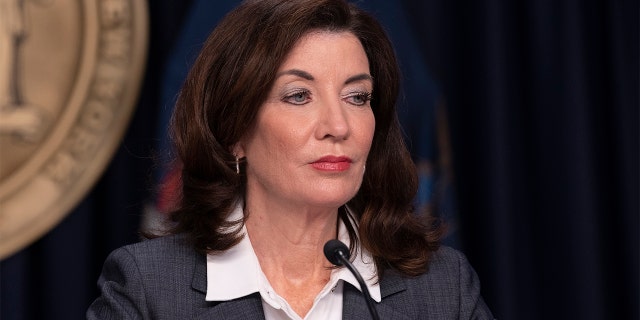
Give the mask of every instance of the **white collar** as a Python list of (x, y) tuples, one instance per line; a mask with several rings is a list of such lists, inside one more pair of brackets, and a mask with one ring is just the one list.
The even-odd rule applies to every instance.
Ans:
[[(207, 286), (206, 301), (226, 301), (249, 295), (256, 292), (260, 292), (262, 280), (264, 276), (252, 246), (244, 225), (241, 232), (244, 238), (236, 245), (220, 254), (207, 254)], [(358, 248), (353, 264), (361, 274), (373, 299), (378, 302), (382, 300), (375, 265), (371, 256), (365, 249)], [(348, 269), (343, 267), (332, 270), (330, 282), (344, 280), (360, 290), (360, 285)], [(236, 221), (243, 218), (242, 202), (239, 202), (234, 211), (228, 216), (228, 221)], [(349, 236), (343, 221), (339, 222), (339, 239), (349, 247)]]

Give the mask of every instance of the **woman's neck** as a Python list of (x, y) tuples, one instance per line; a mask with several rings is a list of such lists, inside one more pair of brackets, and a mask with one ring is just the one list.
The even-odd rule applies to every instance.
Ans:
[(307, 208), (298, 210), (294, 212), (289, 211), (285, 212), (271, 208), (266, 210), (253, 208), (248, 203), (245, 210), (248, 215), (246, 222), (247, 231), (253, 247), (258, 257), (262, 256), (283, 266), (298, 265), (295, 261), (302, 259), (311, 265), (323, 267), (328, 265), (324, 263), (323, 246), (327, 241), (336, 237), (337, 233), (337, 208), (332, 210), (311, 210)]
[(311, 307), (316, 296), (329, 281), (331, 270), (331, 265), (324, 256), (323, 247), (327, 240), (337, 237), (337, 208), (332, 210), (313, 210), (309, 208), (300, 208), (295, 211), (287, 210), (278, 210), (272, 206), (255, 207), (249, 202), (244, 204), (248, 217), (245, 223), (248, 235), (261, 267), (265, 275), (276, 292), (286, 300), (299, 315), (304, 316)]

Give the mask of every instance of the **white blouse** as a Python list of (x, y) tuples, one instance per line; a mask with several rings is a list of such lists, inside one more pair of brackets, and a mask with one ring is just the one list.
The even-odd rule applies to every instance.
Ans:
[[(263, 308), (266, 320), (279, 320), (284, 319), (303, 320), (321, 320), (342, 319), (342, 307), (343, 281), (347, 282), (360, 290), (359, 284), (354, 276), (344, 267), (333, 269), (329, 281), (316, 297), (313, 306), (304, 318), (295, 313), (286, 300), (275, 292), (267, 279), (260, 266), (244, 226), (241, 232), (245, 235), (237, 245), (220, 254), (207, 256), (207, 301), (227, 301), (259, 292), (261, 296)], [(353, 264), (361, 274), (366, 283), (372, 297), (377, 303), (381, 301), (380, 287), (377, 282), (377, 272), (370, 254), (361, 248), (358, 248)], [(338, 238), (348, 246), (349, 242), (348, 233), (344, 223), (340, 220)], [(243, 217), (242, 203), (239, 203), (229, 217), (229, 221), (236, 221)]]

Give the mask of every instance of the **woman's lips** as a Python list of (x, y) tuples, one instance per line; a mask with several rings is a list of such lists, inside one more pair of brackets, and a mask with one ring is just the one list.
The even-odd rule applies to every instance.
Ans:
[(312, 167), (318, 170), (323, 171), (332, 171), (336, 172), (345, 171), (349, 169), (352, 161), (349, 157), (343, 156), (325, 156), (311, 163)]

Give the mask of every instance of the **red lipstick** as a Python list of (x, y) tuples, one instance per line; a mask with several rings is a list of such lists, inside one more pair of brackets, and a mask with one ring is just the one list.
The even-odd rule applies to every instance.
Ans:
[(329, 171), (338, 172), (345, 171), (349, 169), (352, 162), (352, 160), (345, 156), (325, 156), (311, 163), (312, 167), (318, 170), (323, 171)]

